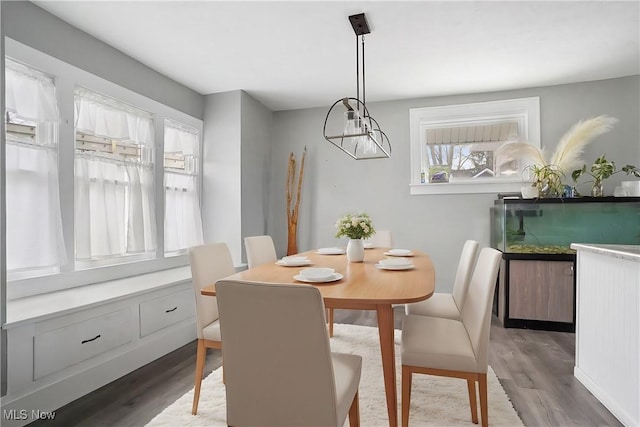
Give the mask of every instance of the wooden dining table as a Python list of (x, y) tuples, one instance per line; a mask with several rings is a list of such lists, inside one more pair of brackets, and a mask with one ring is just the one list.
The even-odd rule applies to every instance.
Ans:
[[(378, 261), (388, 257), (384, 254), (389, 248), (366, 249), (364, 262), (349, 262), (344, 254), (336, 255), (319, 254), (314, 250), (298, 254), (309, 258), (312, 267), (328, 267), (343, 275), (342, 279), (332, 282), (311, 284), (320, 290), (326, 308), (364, 310), (376, 310), (389, 423), (391, 427), (398, 426), (395, 356), (393, 305), (417, 302), (427, 299), (433, 294), (435, 285), (435, 274), (431, 260), (425, 253), (413, 250), (411, 258), (413, 268), (404, 270), (385, 270), (377, 268)], [(224, 278), (224, 280), (235, 280), (266, 283), (299, 284), (303, 283), (293, 278), (305, 267), (290, 267), (267, 263)], [(215, 283), (200, 290), (203, 295), (216, 296)]]

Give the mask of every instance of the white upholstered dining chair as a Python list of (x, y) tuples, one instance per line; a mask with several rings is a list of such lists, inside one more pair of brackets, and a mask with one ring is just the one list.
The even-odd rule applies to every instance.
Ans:
[(405, 313), (409, 315), (418, 315), (447, 318), (459, 320), (461, 317), (461, 311), (466, 298), (478, 251), (479, 243), (473, 240), (467, 240), (463, 247), (458, 264), (452, 293), (434, 293), (429, 299), (419, 302), (405, 305)]
[(402, 371), (402, 426), (408, 427), (412, 377), (414, 373), (461, 378), (467, 380), (472, 422), (478, 423), (476, 392), (476, 382), (479, 390), (482, 426), (487, 427), (488, 421), (487, 383), (489, 337), (490, 331), (491, 309), (501, 257), (501, 252), (491, 248), (482, 248), (471, 281), (468, 294), (462, 309), (462, 316), (461, 320), (415, 315), (406, 316), (403, 323), (401, 347)]
[[(250, 268), (271, 262), (275, 262), (277, 258), (275, 247), (272, 238), (267, 235), (253, 236), (244, 238), (248, 267)], [(333, 336), (333, 323), (334, 312), (333, 308), (326, 308), (327, 320), (329, 331), (329, 337)]]
[(348, 415), (351, 427), (359, 426), (358, 391), (361, 373), (362, 358), (356, 355), (331, 352), (325, 323), (324, 306), (320, 292), (312, 286), (275, 284), (222, 280), (216, 284), (216, 289), (222, 334), (227, 413), (227, 426), (273, 426), (284, 427), (327, 426), (342, 427)]
[(196, 306), (197, 340), (197, 353), (195, 374), (194, 395), (192, 410), (192, 414), (197, 415), (197, 411), (206, 356), (207, 348), (221, 349), (222, 345), (218, 315), (218, 310), (215, 297), (201, 295), (200, 290), (205, 287), (213, 284), (219, 279), (235, 273), (234, 265), (228, 247), (224, 242), (197, 246), (189, 249), (189, 255)]
[(389, 230), (377, 230), (375, 234), (370, 238), (366, 240), (371, 243), (375, 247), (389, 248), (393, 248), (393, 233)]
[(270, 235), (262, 235), (260, 236), (256, 236), (246, 237), (244, 240), (248, 266), (250, 268), (271, 262), (275, 262), (277, 260), (277, 256), (274, 244)]

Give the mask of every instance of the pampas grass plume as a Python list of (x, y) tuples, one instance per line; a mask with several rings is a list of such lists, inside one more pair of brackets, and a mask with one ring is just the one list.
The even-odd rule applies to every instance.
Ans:
[(609, 131), (618, 120), (618, 119), (604, 115), (578, 122), (566, 133), (563, 136), (556, 147), (553, 155), (549, 161), (546, 160), (544, 151), (532, 145), (525, 143), (511, 143), (501, 146), (496, 152), (496, 157), (499, 159), (497, 163), (501, 165), (506, 162), (520, 158), (528, 158), (532, 160), (534, 164), (541, 166), (553, 166), (564, 172), (580, 166), (584, 162), (580, 157), (584, 151), (585, 147), (596, 137)]
[(612, 117), (603, 115), (576, 123), (561, 139), (557, 146), (553, 156), (550, 160), (550, 164), (558, 166), (562, 171), (568, 171), (580, 166), (584, 162), (580, 157), (584, 151), (584, 148), (596, 137), (609, 131), (618, 120)]

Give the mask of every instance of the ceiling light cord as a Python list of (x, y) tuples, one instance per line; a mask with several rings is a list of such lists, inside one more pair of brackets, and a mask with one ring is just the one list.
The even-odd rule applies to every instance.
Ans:
[[(366, 118), (367, 115), (366, 108), (366, 93), (365, 70), (365, 39), (364, 35), (361, 35), (362, 51), (362, 91), (363, 97), (362, 97), (364, 109), (363, 114)], [(359, 94), (358, 97), (359, 99)]]

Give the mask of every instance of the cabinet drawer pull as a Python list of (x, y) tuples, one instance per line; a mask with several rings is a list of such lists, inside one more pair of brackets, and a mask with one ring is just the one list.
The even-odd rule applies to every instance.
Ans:
[(165, 309), (165, 313), (169, 313), (174, 311), (177, 310), (178, 307), (177, 306), (172, 309), (166, 310)]
[(81, 345), (82, 344), (94, 341), (102, 336), (100, 334), (98, 335), (93, 338), (81, 341)]

